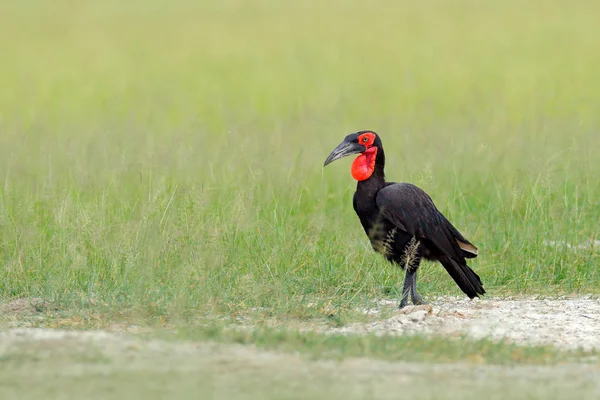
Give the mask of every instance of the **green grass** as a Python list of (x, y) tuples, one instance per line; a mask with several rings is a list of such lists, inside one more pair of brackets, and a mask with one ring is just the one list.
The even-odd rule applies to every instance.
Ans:
[[(135, 310), (136, 316), (214, 317), (243, 315), (258, 306), (281, 318), (320, 318), (322, 309), (350, 310), (379, 298), (398, 296), (401, 274), (372, 252), (350, 204), (354, 186), (346, 160), (322, 169), (324, 159), (345, 135), (364, 128), (380, 132), (386, 150), (388, 179), (414, 182), (425, 189), (451, 221), (480, 248), (480, 257), (472, 263), (490, 294), (600, 293), (599, 251), (544, 246), (544, 239), (577, 243), (598, 238), (600, 171), (600, 82), (600, 30), (595, 22), (600, 6), (593, 1), (506, 1), (351, 2), (205, 1), (136, 0), (127, 2), (6, 2), (0, 14), (0, 88), (0, 297), (6, 298), (39, 296), (71, 309)], [(461, 294), (439, 265), (425, 265), (419, 284), (424, 295)]]

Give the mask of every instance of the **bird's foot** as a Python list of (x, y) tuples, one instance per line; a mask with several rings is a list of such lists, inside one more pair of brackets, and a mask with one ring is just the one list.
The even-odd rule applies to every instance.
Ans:
[[(416, 294), (416, 295), (410, 297), (414, 306), (429, 305), (429, 303), (423, 299), (420, 295)], [(404, 296), (406, 297), (403, 297), (400, 303), (398, 309), (402, 309), (409, 305), (408, 304), (408, 296)]]
[(412, 301), (413, 305), (417, 306), (418, 305), (428, 305), (429, 303), (423, 299), (420, 295), (415, 293), (412, 297)]
[(400, 303), (398, 307), (400, 309), (401, 309), (405, 308), (408, 304), (409, 295), (411, 294), (410, 289), (405, 283), (405, 287), (403, 291)]
[(423, 316), (431, 315), (433, 311), (433, 309), (430, 304), (426, 304), (424, 305), (417, 305), (407, 306), (403, 308), (400, 309), (399, 314), (407, 315), (415, 313), (419, 311), (424, 311)]

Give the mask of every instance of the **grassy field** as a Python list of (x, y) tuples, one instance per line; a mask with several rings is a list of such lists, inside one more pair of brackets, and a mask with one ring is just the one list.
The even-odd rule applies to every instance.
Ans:
[[(600, 4), (590, 1), (358, 1), (215, 1), (167, 0), (18, 2), (9, 0), (0, 7), (0, 232), (0, 299), (40, 297), (58, 306), (60, 318), (87, 327), (122, 321), (183, 327), (202, 321), (228, 321), (245, 315), (255, 322), (322, 320), (333, 314), (335, 324), (361, 318), (354, 310), (380, 299), (399, 296), (401, 273), (372, 251), (351, 205), (355, 184), (349, 173), (349, 159), (322, 169), (324, 159), (347, 133), (370, 128), (381, 134), (386, 151), (388, 179), (412, 182), (424, 188), (453, 223), (480, 248), (479, 258), (471, 263), (491, 295), (600, 293), (600, 253), (594, 247), (577, 250), (544, 244), (549, 240), (577, 245), (599, 237), (600, 205), (600, 80), (600, 30), (596, 22)], [(440, 265), (425, 264), (419, 283), (424, 297), (461, 294)]]

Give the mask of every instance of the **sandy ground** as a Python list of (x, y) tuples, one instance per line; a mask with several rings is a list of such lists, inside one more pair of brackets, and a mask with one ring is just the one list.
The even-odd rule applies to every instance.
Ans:
[[(600, 349), (600, 298), (592, 296), (582, 296), (558, 299), (514, 298), (489, 298), (469, 300), (468, 298), (442, 297), (432, 300), (430, 304), (425, 306), (409, 306), (402, 310), (397, 310), (397, 300), (388, 299), (379, 301), (377, 307), (366, 310), (358, 310), (370, 316), (368, 323), (351, 323), (338, 328), (327, 325), (316, 326), (312, 324), (299, 328), (331, 333), (354, 334), (368, 333), (400, 335), (405, 334), (431, 334), (447, 336), (465, 336), (478, 339), (487, 337), (496, 340), (506, 340), (521, 344), (536, 344), (551, 345), (564, 349), (574, 349), (581, 348), (585, 350)], [(42, 311), (51, 307), (41, 299), (20, 299), (0, 306), (0, 331), (6, 335), (7, 329), (19, 327), (29, 327), (38, 319), (44, 319)], [(135, 333), (136, 329), (119, 325), (115, 330)], [(247, 329), (252, 327), (243, 325)]]
[[(464, 335), (477, 339), (487, 337), (497, 340), (505, 339), (521, 344), (547, 344), (566, 349), (575, 349), (580, 347), (586, 350), (600, 349), (600, 299), (588, 297), (562, 299), (476, 299), (438, 298), (428, 306), (408, 307), (403, 310), (396, 311), (392, 317), (365, 324), (356, 323), (329, 330), (331, 332), (345, 333), (410, 334), (419, 333), (449, 335), (453, 336)], [(397, 301), (382, 300), (377, 308), (363, 311), (370, 314), (381, 314), (382, 310), (396, 307)]]
[[(23, 312), (31, 317), (48, 306), (41, 300), (18, 300), (0, 308), (0, 315), (5, 319), (0, 330), (0, 399), (79, 399), (133, 398), (164, 399), (169, 398), (260, 399), (395, 399), (399, 396), (414, 399), (446, 399), (451, 392), (454, 398), (471, 399), (596, 399), (600, 398), (600, 366), (596, 363), (547, 366), (405, 363), (360, 358), (340, 360), (313, 360), (294, 354), (273, 352), (242, 345), (145, 340), (125, 332), (77, 331), (14, 327)], [(541, 343), (566, 348), (600, 349), (600, 300), (588, 297), (542, 300), (530, 299), (489, 299), (472, 301), (453, 298), (438, 298), (429, 305), (409, 308), (389, 314), (396, 305), (396, 301), (384, 300), (374, 309), (363, 311), (376, 316), (377, 322), (351, 324), (338, 328), (327, 328), (325, 332), (351, 334), (367, 333), (467, 335), (476, 338), (510, 339), (519, 343)]]

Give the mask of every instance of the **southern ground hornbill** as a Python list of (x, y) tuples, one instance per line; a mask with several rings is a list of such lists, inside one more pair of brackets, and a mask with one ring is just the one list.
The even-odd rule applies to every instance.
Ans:
[(406, 270), (401, 301), (399, 307), (406, 307), (409, 293), (414, 305), (426, 304), (417, 291), (416, 286), (417, 271), (422, 258), (439, 261), (464, 293), (471, 299), (485, 293), (480, 277), (468, 266), (465, 259), (477, 257), (478, 251), (444, 216), (436, 207), (430, 197), (421, 189), (409, 183), (386, 182), (384, 173), (385, 157), (380, 137), (374, 131), (361, 131), (349, 135), (332, 151), (325, 161), (324, 166), (343, 157), (353, 154), (359, 154), (352, 164), (352, 176), (358, 181), (357, 188), (353, 198), (353, 206), (368, 237), (374, 250), (382, 254), (391, 262), (399, 265)]

